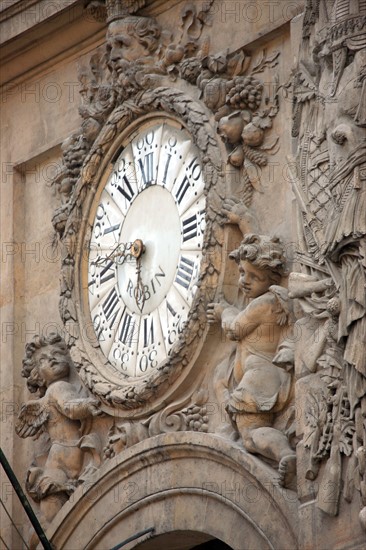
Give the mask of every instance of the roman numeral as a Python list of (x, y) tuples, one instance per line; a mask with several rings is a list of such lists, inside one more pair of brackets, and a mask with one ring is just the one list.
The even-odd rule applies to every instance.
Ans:
[(187, 176), (184, 176), (183, 180), (180, 185), (175, 195), (176, 200), (180, 205), (184, 197), (190, 186), (190, 184), (189, 180)]
[[(128, 202), (131, 202), (135, 194), (131, 185), (126, 175), (125, 174), (122, 178), (123, 182), (122, 185), (116, 185), (117, 190), (123, 195)], [(121, 179), (120, 177), (119, 175), (119, 179)]]
[(119, 297), (115, 286), (108, 295), (105, 301), (103, 302), (102, 307), (107, 321), (108, 321), (110, 328), (112, 327), (118, 314), (120, 308), (116, 307), (119, 305)]
[(197, 236), (198, 232), (198, 225), (197, 216), (196, 214), (192, 216), (183, 221), (183, 242), (185, 242)]
[(143, 186), (145, 187), (149, 184), (154, 180), (154, 153), (152, 152), (145, 155), (144, 159), (138, 159), (138, 163), (140, 168), (143, 180)]
[(164, 174), (162, 182), (165, 186), (166, 183), (166, 180), (168, 172), (170, 162), (171, 158), (172, 155), (168, 154), (168, 157), (165, 166)]
[(147, 347), (152, 344), (154, 344), (154, 328), (153, 319), (150, 320), (150, 324), (148, 318), (144, 318), (144, 330), (143, 328), (144, 335), (144, 346), (142, 347)]
[(125, 306), (121, 320), (120, 324), (120, 328), (119, 339), (122, 343), (131, 347), (133, 339), (135, 327), (135, 323), (131, 315), (127, 312)]
[(101, 269), (100, 276), (100, 283), (103, 284), (115, 277), (115, 267), (116, 267), (112, 259)]
[(109, 227), (105, 229), (104, 230), (104, 235), (114, 232), (119, 230), (121, 224), (120, 223)]
[(93, 321), (94, 328), (97, 336), (98, 340), (100, 340), (103, 332), (102, 320), (99, 314), (98, 314), (94, 316)]
[(174, 309), (172, 305), (168, 302), (168, 301), (167, 299), (166, 304), (167, 309), (173, 317), (175, 317), (177, 313)]
[(180, 260), (176, 277), (175, 282), (180, 285), (186, 289), (188, 289), (192, 279), (194, 264), (191, 260), (182, 256)]

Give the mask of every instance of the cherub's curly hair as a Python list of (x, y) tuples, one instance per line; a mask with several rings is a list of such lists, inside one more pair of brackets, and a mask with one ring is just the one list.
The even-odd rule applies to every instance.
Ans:
[(283, 244), (279, 238), (253, 234), (246, 234), (239, 247), (239, 248), (230, 253), (229, 257), (238, 263), (242, 260), (250, 261), (257, 268), (269, 270), (273, 276), (274, 282), (278, 283), (286, 271), (286, 261)]
[(45, 384), (38, 371), (38, 362), (34, 356), (37, 351), (48, 346), (52, 346), (53, 359), (53, 363), (59, 365), (62, 370), (69, 366), (71, 360), (67, 346), (64, 339), (57, 333), (51, 333), (47, 336), (43, 336), (35, 335), (30, 343), (26, 344), (25, 349), (25, 356), (22, 362), (22, 377), (27, 378), (27, 386), (30, 392), (33, 393), (39, 391), (42, 396), (46, 390)]

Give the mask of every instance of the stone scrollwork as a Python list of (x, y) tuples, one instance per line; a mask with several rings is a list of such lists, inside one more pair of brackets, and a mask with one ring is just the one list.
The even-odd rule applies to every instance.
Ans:
[(22, 405), (16, 425), (16, 432), (21, 438), (32, 437), (37, 439), (44, 433), (46, 437), (46, 456), (38, 459), (27, 471), (26, 488), (33, 499), (39, 503), (44, 524), (48, 525), (78, 485), (87, 479), (100, 466), (102, 445), (98, 434), (93, 429), (93, 418), (101, 414), (100, 402), (88, 394), (79, 381), (66, 343), (60, 335), (53, 333), (46, 337), (35, 336), (31, 342), (26, 345), (26, 353), (23, 362), (22, 376), (26, 378), (29, 392), (37, 394), (37, 398)]
[[(298, 153), (294, 163), (293, 186), (298, 206), (299, 249), (297, 258), (302, 270), (290, 283), (290, 294), (299, 299), (306, 320), (316, 329), (320, 329), (321, 338), (306, 350), (307, 367), (299, 374), (301, 378), (316, 376), (322, 389), (315, 394), (309, 391), (304, 432), (305, 445), (309, 450), (309, 467), (306, 472), (307, 479), (315, 479), (322, 468), (322, 484), (319, 490), (318, 505), (330, 515), (337, 515), (341, 496), (350, 503), (358, 490), (361, 502), (360, 522), (366, 527), (365, 456), (366, 413), (366, 292), (366, 266), (365, 257), (366, 243), (365, 112), (366, 8), (363, 2), (344, 0), (330, 2), (320, 1), (307, 3), (304, 19), (302, 51), (297, 72), (294, 79), (294, 113), (293, 136), (298, 138)], [(321, 491), (330, 483), (334, 489), (334, 499), (322, 498)], [(302, 296), (296, 281), (300, 276), (305, 280)], [(300, 341), (297, 347), (303, 349), (306, 345)]]
[(181, 403), (173, 403), (161, 411), (140, 422), (135, 420), (125, 421), (112, 425), (108, 434), (108, 442), (104, 450), (104, 457), (107, 459), (112, 458), (121, 452), (126, 448), (149, 437), (152, 437), (164, 433), (185, 431), (208, 432), (208, 424), (209, 420), (206, 406), (208, 395), (207, 390), (201, 389), (194, 394), (191, 398), (185, 400), (186, 406)]

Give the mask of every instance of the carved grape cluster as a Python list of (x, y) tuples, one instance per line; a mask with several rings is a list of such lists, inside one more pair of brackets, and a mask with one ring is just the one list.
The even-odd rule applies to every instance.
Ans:
[(186, 418), (187, 427), (189, 430), (201, 432), (208, 432), (208, 423), (207, 408), (204, 404), (203, 406), (194, 405), (187, 408), (185, 412)]
[(263, 84), (252, 76), (248, 76), (246, 77), (236, 77), (228, 83), (228, 87), (232, 82), (232, 86), (229, 90), (226, 97), (226, 103), (233, 108), (238, 110), (248, 108), (253, 111), (260, 106), (262, 98)]

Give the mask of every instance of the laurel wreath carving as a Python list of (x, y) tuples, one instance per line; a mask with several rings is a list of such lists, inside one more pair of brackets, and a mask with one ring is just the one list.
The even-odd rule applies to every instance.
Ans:
[[(64, 209), (66, 213), (66, 223), (62, 238), (64, 253), (62, 264), (60, 312), (69, 336), (72, 355), (84, 383), (105, 405), (133, 411), (143, 406), (171, 385), (190, 362), (206, 331), (206, 304), (213, 299), (217, 286), (221, 260), (222, 231), (217, 214), (224, 192), (224, 183), (220, 168), (220, 158), (217, 140), (204, 107), (177, 89), (160, 87), (140, 93), (114, 109), (105, 122), (83, 163), (79, 178), (75, 184), (69, 201)], [(202, 161), (206, 184), (205, 191), (207, 198), (206, 227), (200, 276), (197, 284), (198, 288), (185, 328), (169, 358), (148, 375), (132, 379), (117, 377), (108, 361), (97, 351), (98, 345), (94, 344), (95, 351), (83, 335), (84, 321), (78, 279), (78, 262), (88, 243), (88, 231), (87, 224), (88, 210), (98, 187), (99, 177), (103, 159), (113, 145), (114, 141), (131, 123), (149, 114), (169, 115), (182, 121), (202, 155)]]

